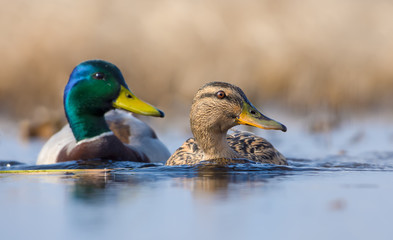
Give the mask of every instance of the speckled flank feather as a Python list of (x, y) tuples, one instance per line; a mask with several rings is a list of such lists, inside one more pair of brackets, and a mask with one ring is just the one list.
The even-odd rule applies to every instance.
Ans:
[[(227, 135), (227, 141), (229, 146), (235, 151), (239, 154), (246, 159), (261, 163), (267, 163), (281, 165), (287, 165), (285, 157), (273, 147), (273, 145), (263, 138), (260, 137), (248, 132), (240, 131), (235, 131), (232, 133)], [(168, 165), (194, 165), (198, 163), (203, 160), (204, 154), (202, 150), (198, 146), (194, 138), (190, 138), (179, 148), (175, 152), (166, 163)]]

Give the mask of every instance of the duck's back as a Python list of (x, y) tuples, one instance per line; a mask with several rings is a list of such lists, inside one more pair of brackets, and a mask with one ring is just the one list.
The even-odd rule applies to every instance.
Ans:
[[(248, 132), (242, 131), (233, 131), (233, 133), (227, 135), (227, 140), (230, 147), (244, 158), (250, 160), (261, 163), (267, 163), (281, 165), (287, 165), (285, 157), (273, 147), (273, 145), (263, 138), (260, 137)], [(198, 163), (203, 160), (204, 153), (199, 147), (194, 138), (189, 138), (181, 147), (177, 149), (173, 155), (167, 161), (166, 165), (193, 165)]]
[(135, 117), (130, 113), (118, 110), (114, 110), (109, 112), (104, 116), (110, 128), (114, 133), (123, 143), (132, 147), (143, 153), (143, 154), (147, 156), (150, 162), (159, 162), (164, 163), (170, 157), (170, 153), (166, 146), (159, 140), (155, 132), (149, 125)]

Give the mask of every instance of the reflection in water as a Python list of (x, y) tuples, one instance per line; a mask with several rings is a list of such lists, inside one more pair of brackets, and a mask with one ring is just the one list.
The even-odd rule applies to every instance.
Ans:
[[(5, 173), (11, 173), (29, 171), (25, 174), (35, 174), (49, 173), (61, 176), (60, 180), (67, 182), (71, 198), (78, 201), (84, 201), (97, 203), (108, 200), (112, 201), (122, 194), (132, 189), (132, 194), (138, 194), (141, 189), (160, 186), (169, 182), (177, 188), (185, 189), (197, 197), (228, 197), (228, 193), (235, 189), (246, 189), (265, 188), (271, 180), (294, 174), (316, 173), (324, 171), (367, 171), (391, 171), (393, 167), (393, 152), (374, 154), (364, 154), (360, 156), (351, 157), (346, 155), (330, 156), (323, 159), (310, 160), (304, 159), (289, 159), (289, 166), (278, 166), (266, 164), (237, 164), (226, 167), (204, 165), (189, 167), (182, 166), (178, 167), (172, 167), (150, 164), (141, 164), (129, 162), (101, 162), (77, 161), (42, 166), (21, 164), (13, 161), (0, 161), (0, 172)], [(53, 178), (45, 178), (49, 180), (53, 181)]]
[[(370, 239), (377, 233), (381, 233), (376, 238), (380, 239), (385, 234), (390, 237), (389, 221), (385, 217), (391, 215), (392, 209), (390, 202), (392, 190), (392, 153), (380, 158), (380, 165), (358, 166), (362, 161), (354, 159), (331, 161), (330, 167), (323, 167), (327, 161), (322, 161), (320, 165), (308, 160), (292, 160), (290, 167), (278, 168), (267, 165), (246, 165), (227, 168), (173, 167), (160, 166), (127, 168), (84, 170), (69, 169), (52, 172), (30, 172), (21, 174), (7, 173), (0, 174), (0, 204), (4, 217), (0, 221), (2, 239), (37, 239), (41, 236), (47, 236), (41, 239), (237, 239), (256, 239), (260, 237), (286, 239), (315, 239), (315, 236), (327, 236), (322, 239), (353, 238), (353, 232), (358, 232)], [(18, 231), (22, 226), (25, 231)], [(289, 230), (282, 231), (282, 226)]]
[[(20, 173), (29, 174), (50, 174), (60, 176), (56, 181), (66, 181), (72, 199), (80, 202), (97, 203), (108, 200), (113, 201), (125, 192), (129, 195), (131, 188), (134, 195), (147, 188), (152, 188), (170, 183), (177, 188), (184, 189), (199, 197), (213, 197), (226, 198), (231, 190), (265, 188), (271, 180), (295, 174), (315, 173), (329, 171), (382, 171), (391, 171), (393, 167), (393, 152), (386, 152), (352, 157), (344, 155), (330, 156), (323, 159), (312, 160), (302, 159), (289, 159), (289, 166), (280, 166), (265, 164), (236, 164), (226, 167), (218, 167), (214, 165), (209, 165), (170, 167), (154, 164), (144, 164), (128, 162), (120, 162), (76, 161), (42, 166), (21, 164), (13, 161), (0, 161), (0, 172)], [(55, 178), (46, 178), (46, 181), (53, 181)]]
[[(102, 172), (86, 174), (87, 173), (81, 174), (76, 175), (71, 177), (75, 179), (72, 189), (72, 195), (75, 199), (88, 200), (94, 200), (104, 192), (108, 184), (108, 175), (111, 174), (106, 171), (102, 171)], [(67, 178), (71, 176), (67, 176)]]
[(167, 182), (172, 186), (191, 192), (193, 196), (200, 198), (228, 198), (231, 192), (240, 190), (244, 192), (258, 188), (260, 190), (266, 188), (272, 180), (282, 179), (283, 177), (296, 174), (304, 175), (308, 172), (313, 174), (328, 171), (353, 170), (351, 171), (379, 170), (391, 171), (393, 168), (393, 157), (392, 153), (386, 153), (377, 159), (364, 155), (362, 157), (334, 156), (329, 157), (315, 161), (304, 159), (289, 159), (290, 166), (260, 165), (262, 164), (240, 164), (229, 167), (204, 166), (184, 167), (170, 167), (157, 165), (153, 166), (147, 165), (130, 166), (129, 163), (123, 163), (127, 165), (116, 165), (116, 170), (107, 170), (103, 169), (90, 172), (76, 172), (69, 175), (64, 175), (63, 179), (73, 179), (70, 190), (73, 200), (99, 203), (108, 200), (113, 201), (126, 192), (128, 198), (132, 197), (139, 194), (147, 188), (166, 187)]
[(196, 196), (202, 198), (209, 197), (213, 197), (226, 198), (231, 191), (238, 188), (251, 189), (256, 187), (263, 188), (272, 178), (288, 174), (283, 172), (270, 173), (250, 172), (240, 172), (224, 171), (198, 171), (195, 175), (191, 176), (184, 176), (175, 178), (176, 186), (181, 187), (187, 189), (192, 192)]
[(106, 170), (88, 173), (84, 172), (64, 176), (63, 179), (72, 179), (71, 192), (73, 200), (92, 202), (98, 202), (103, 201), (109, 197), (113, 200), (122, 192), (132, 190), (137, 194), (139, 190), (148, 187), (155, 187), (163, 185), (169, 181), (173, 187), (189, 190), (193, 195), (200, 197), (216, 197), (223, 198), (227, 197), (229, 191), (239, 188), (250, 189), (264, 187), (271, 179), (282, 176), (288, 175), (293, 173), (286, 171), (269, 171), (263, 172), (259, 171), (253, 172), (240, 171), (236, 172), (223, 168), (205, 168), (197, 170), (189, 168), (178, 169), (178, 171), (163, 171), (164, 167), (154, 167), (152, 168), (133, 170), (126, 169), (122, 170), (114, 170), (110, 171)]

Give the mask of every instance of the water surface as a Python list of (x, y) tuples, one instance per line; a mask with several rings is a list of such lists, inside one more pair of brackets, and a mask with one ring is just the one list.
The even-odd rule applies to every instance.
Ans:
[[(393, 151), (390, 152), (392, 129), (369, 131), (359, 134), (362, 124), (356, 126), (338, 130), (327, 135), (315, 134), (306, 135), (302, 130), (283, 136), (273, 132), (263, 134), (290, 159), (288, 166), (245, 164), (232, 165), (227, 168), (195, 167), (168, 167), (158, 164), (72, 162), (43, 166), (34, 165), (35, 158), (42, 143), (36, 142), (26, 144), (14, 139), (9, 142), (0, 141), (3, 156), (0, 165), (0, 227), (1, 239), (391, 239), (393, 230), (390, 226), (393, 219)], [(4, 154), (4, 149), (18, 146), (18, 151)], [(176, 139), (174, 146), (184, 139)], [(296, 141), (300, 135), (303, 142)]]

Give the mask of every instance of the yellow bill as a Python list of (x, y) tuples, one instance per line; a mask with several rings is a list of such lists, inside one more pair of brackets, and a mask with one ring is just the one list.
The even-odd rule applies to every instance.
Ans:
[(287, 130), (286, 126), (276, 121), (265, 116), (261, 113), (253, 106), (250, 103), (244, 102), (242, 110), (242, 112), (235, 121), (239, 124), (246, 125), (248, 125), (264, 129), (276, 130), (280, 130), (284, 132)]
[(123, 86), (121, 86), (121, 89), (119, 95), (115, 101), (113, 103), (113, 107), (129, 111), (134, 113), (148, 116), (163, 117), (164, 117), (164, 112), (145, 102), (136, 97), (133, 93)]

